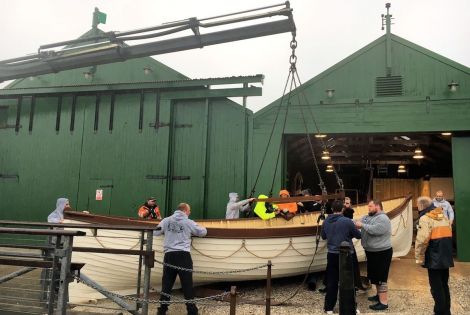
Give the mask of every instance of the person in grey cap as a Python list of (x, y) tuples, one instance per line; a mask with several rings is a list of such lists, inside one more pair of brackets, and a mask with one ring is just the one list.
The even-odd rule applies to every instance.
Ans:
[(240, 211), (244, 212), (245, 211), (249, 210), (249, 203), (256, 199), (255, 198), (251, 198), (240, 201), (239, 202), (239, 198), (238, 193), (234, 192), (230, 192), (232, 193), (229, 193), (229, 202), (227, 203), (226, 212), (226, 219), (238, 219), (240, 216)]

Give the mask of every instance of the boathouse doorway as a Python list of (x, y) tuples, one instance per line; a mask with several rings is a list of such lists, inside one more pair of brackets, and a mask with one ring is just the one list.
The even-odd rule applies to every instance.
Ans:
[[(451, 136), (438, 133), (414, 133), (410, 134), (339, 134), (325, 135), (321, 138), (312, 135), (311, 139), (320, 171), (327, 187), (328, 191), (333, 192), (338, 188), (334, 172), (328, 172), (328, 165), (333, 165), (339, 176), (343, 179), (346, 190), (346, 195), (350, 197), (353, 203), (362, 203), (371, 198), (389, 199), (410, 193), (416, 198), (420, 195), (428, 195), (433, 197), (436, 190), (443, 190), (446, 198), (452, 203), (454, 198)], [(298, 134), (284, 135), (285, 164), (284, 162), (285, 185), (294, 193), (306, 188), (310, 188), (315, 195), (320, 193), (311, 151), (305, 135)], [(326, 155), (322, 151), (327, 151), (330, 159), (321, 159)]]

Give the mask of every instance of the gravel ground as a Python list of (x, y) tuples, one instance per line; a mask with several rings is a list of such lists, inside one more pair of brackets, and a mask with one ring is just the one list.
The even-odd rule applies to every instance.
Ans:
[[(408, 258), (396, 259), (392, 262), (391, 273), (389, 280), (389, 301), (390, 309), (385, 313), (391, 315), (399, 314), (426, 315), (433, 314), (432, 310), (434, 302), (430, 293), (426, 270), (418, 267), (414, 264), (414, 260)], [(450, 270), (450, 282), (453, 315), (470, 315), (470, 263), (456, 263), (456, 267)], [(304, 285), (297, 295), (284, 306), (272, 306), (271, 315), (293, 315), (297, 314), (308, 315), (323, 314), (324, 295), (316, 291), (309, 291)], [(237, 292), (239, 292), (239, 301), (237, 305), (236, 314), (254, 315), (259, 314), (265, 314), (265, 305), (242, 304), (247, 300), (263, 300), (265, 295), (265, 282), (258, 281), (237, 283)], [(295, 278), (273, 279), (272, 294), (273, 305), (276, 301), (281, 301), (292, 294), (302, 282), (303, 277), (293, 277)], [(117, 310), (118, 306), (109, 300), (101, 300), (93, 305), (76, 307), (67, 314), (130, 314), (125, 311)], [(225, 302), (211, 301), (199, 306), (200, 314), (207, 315), (229, 314), (229, 303)], [(21, 289), (25, 282), (38, 277), (40, 273), (35, 271), (27, 275), (0, 285), (0, 296), (12, 294), (11, 287), (18, 286), (18, 291), (23, 293)], [(369, 292), (357, 295), (358, 307), (362, 314), (369, 314), (367, 296), (375, 294), (371, 289)], [(168, 315), (186, 314), (185, 306), (180, 304), (172, 304)], [(11, 272), (14, 267), (0, 266), (0, 274)], [(229, 290), (229, 285), (220, 285), (210, 287), (214, 289)], [(156, 304), (150, 306), (150, 314), (156, 314)], [(180, 291), (174, 291), (176, 297), (182, 298)], [(362, 273), (365, 274), (365, 265), (362, 265)], [(0, 307), (0, 314), (4, 314), (2, 307)], [(155, 300), (159, 298), (155, 296), (150, 297)], [(97, 307), (105, 307), (114, 309), (105, 309)], [(321, 279), (317, 285), (321, 287)]]
[[(389, 292), (389, 301), (390, 309), (384, 313), (391, 314), (401, 314), (428, 315), (433, 313), (433, 300), (427, 285), (414, 285), (407, 288), (391, 286)], [(289, 314), (310, 315), (323, 314), (324, 295), (316, 291), (310, 291), (304, 286), (299, 292), (287, 305), (279, 306), (272, 306), (271, 314), (285, 315)], [(451, 272), (450, 282), (452, 302), (452, 315), (470, 315), (470, 287), (469, 278), (459, 273)], [(273, 280), (273, 301), (281, 301), (295, 291), (302, 281), (300, 277)], [(263, 282), (238, 283), (237, 290), (241, 299), (259, 300), (264, 298), (265, 286)], [(225, 302), (213, 302), (208, 305), (199, 305), (200, 315), (229, 314), (229, 304)], [(265, 314), (265, 305), (237, 304), (236, 314), (249, 315)], [(358, 307), (362, 314), (368, 314), (368, 307), (371, 303), (367, 301), (367, 295), (374, 295), (373, 290), (357, 296)], [(172, 304), (168, 315), (186, 314), (184, 305)], [(117, 314), (126, 312), (119, 311), (101, 310), (94, 308), (85, 308), (81, 307), (80, 310), (85, 311)], [(108, 301), (99, 301), (98, 306), (113, 306), (114, 304)], [(155, 314), (157, 306), (151, 305), (149, 314)], [(394, 265), (395, 272), (400, 272), (400, 262)], [(470, 270), (470, 265), (466, 264), (465, 269)], [(178, 290), (176, 296), (183, 298)]]

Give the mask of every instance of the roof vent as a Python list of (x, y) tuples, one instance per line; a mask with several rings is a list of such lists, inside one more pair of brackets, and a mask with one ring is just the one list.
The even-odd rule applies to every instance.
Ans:
[(376, 77), (376, 96), (379, 97), (395, 96), (399, 96), (403, 95), (403, 80), (402, 76), (388, 76), (384, 77)]

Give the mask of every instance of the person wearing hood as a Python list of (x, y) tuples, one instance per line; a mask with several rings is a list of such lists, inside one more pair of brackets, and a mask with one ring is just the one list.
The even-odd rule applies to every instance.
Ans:
[[(277, 216), (275, 215), (279, 213), (279, 211), (276, 205), (267, 202), (261, 201), (257, 201), (254, 211), (255, 214), (263, 220), (268, 220), (276, 217)], [(266, 199), (269, 197), (268, 196), (261, 194), (258, 197), (258, 199)]]
[(64, 219), (64, 210), (68, 209), (70, 207), (68, 198), (58, 198), (56, 204), (56, 209), (52, 212), (49, 215), (47, 219), (48, 223), (63, 223)]
[[(276, 204), (279, 210), (281, 215), (287, 220), (289, 220), (293, 218), (297, 212), (298, 210), (297, 203), (293, 202), (289, 202), (291, 203), (280, 203)], [(283, 189), (279, 193), (280, 198), (290, 198), (290, 194), (287, 190)]]
[[(454, 266), (452, 253), (453, 249), (452, 244), (452, 232), (449, 221), (441, 207), (436, 207), (428, 211), (419, 219), (419, 223), (417, 227), (417, 234), (415, 242), (415, 253), (416, 263), (428, 269), (428, 277), (432, 295), (435, 302), (434, 309), (434, 314), (439, 315), (451, 315), (451, 309), (450, 311), (451, 302), (448, 282), (449, 278), (449, 268)], [(433, 201), (428, 197), (419, 197), (417, 200), (418, 210), (429, 208), (433, 205)]]
[[(169, 266), (169, 265), (187, 269), (193, 269), (193, 264), (190, 252), (192, 236), (202, 237), (207, 235), (207, 229), (199, 225), (189, 218), (191, 211), (190, 205), (186, 203), (180, 203), (172, 216), (163, 219), (158, 225), (159, 229), (154, 232), (155, 237), (164, 234), (164, 240), (163, 244), (164, 252), (164, 261), (162, 281), (162, 293), (160, 296), (160, 301), (169, 301), (170, 299), (166, 294), (170, 295), (177, 275), (179, 276), (185, 300), (192, 300), (194, 296), (193, 281), (192, 272), (180, 270)], [(198, 314), (198, 307), (193, 303), (187, 303), (186, 306), (188, 315), (194, 315)], [(161, 304), (156, 314), (161, 315), (167, 314), (168, 304)]]
[(240, 212), (244, 212), (249, 210), (250, 206), (249, 203), (256, 199), (255, 198), (251, 198), (240, 201), (239, 202), (239, 198), (238, 193), (234, 192), (230, 192), (232, 193), (229, 193), (229, 202), (227, 203), (226, 210), (226, 214), (225, 218), (228, 219), (238, 219), (240, 216)]
[(433, 204), (436, 208), (438, 207), (442, 208), (443, 212), (443, 213), (449, 221), (450, 225), (452, 226), (454, 219), (454, 211), (452, 207), (448, 201), (444, 199), (444, 194), (442, 190), (438, 190), (435, 194), (435, 198), (432, 200)]
[(321, 236), (323, 240), (327, 239), (327, 262), (326, 277), (327, 277), (325, 302), (324, 309), (326, 313), (333, 312), (337, 299), (338, 292), (340, 248), (342, 242), (347, 242), (350, 246), (350, 251), (352, 255), (354, 252), (354, 247), (352, 242), (352, 238), (361, 239), (361, 233), (356, 228), (353, 221), (343, 216), (342, 212), (343, 206), (343, 202), (339, 200), (335, 200), (332, 204), (332, 211), (334, 212), (327, 217), (323, 224)]
[(368, 298), (369, 301), (377, 303), (368, 307), (373, 310), (384, 310), (388, 309), (388, 289), (387, 282), (393, 251), (391, 241), (391, 237), (392, 231), (391, 226), (391, 222), (386, 213), (384, 213), (381, 201), (377, 200), (373, 200), (368, 203), (368, 215), (364, 216), (360, 221), (355, 221), (356, 227), (361, 230), (361, 243), (365, 251), (367, 259), (367, 276), (372, 284), (376, 286), (377, 294)]

